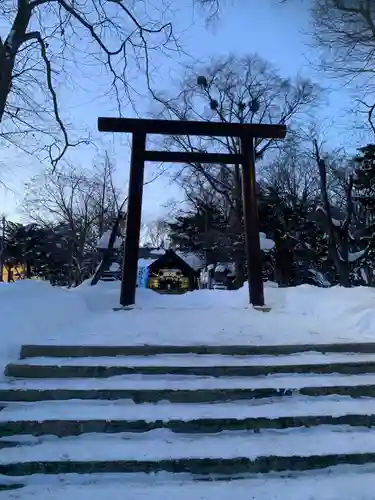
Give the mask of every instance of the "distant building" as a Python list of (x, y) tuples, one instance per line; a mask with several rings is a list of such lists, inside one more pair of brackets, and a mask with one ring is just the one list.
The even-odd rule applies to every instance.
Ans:
[[(202, 260), (195, 254), (165, 249), (145, 247), (139, 247), (139, 253), (137, 279), (137, 287), (142, 288), (150, 288), (161, 293), (183, 293), (187, 291), (197, 289), (199, 272), (203, 264)], [(108, 269), (104, 271), (101, 277), (101, 281), (112, 281), (121, 280), (122, 268), (122, 256), (120, 238), (118, 238), (111, 257), (111, 262)], [(103, 252), (108, 245), (109, 235), (102, 237), (98, 245), (99, 252)]]
[(160, 293), (183, 293), (194, 290), (198, 288), (198, 272), (174, 251), (169, 248), (155, 260), (150, 263), (145, 258), (142, 262), (146, 265), (138, 267), (138, 286), (152, 289)]

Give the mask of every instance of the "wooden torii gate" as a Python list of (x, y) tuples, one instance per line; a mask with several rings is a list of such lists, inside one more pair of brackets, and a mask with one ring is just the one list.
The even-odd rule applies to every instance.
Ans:
[[(254, 306), (264, 306), (264, 295), (262, 273), (262, 267), (256, 187), (255, 158), (254, 138), (283, 139), (286, 135), (286, 127), (282, 125), (250, 124), (211, 122), (99, 117), (98, 122), (98, 130), (104, 132), (132, 133), (132, 139), (126, 231), (120, 302), (123, 307), (135, 304), (138, 260), (145, 161), (183, 163), (201, 162), (203, 163), (242, 164), (242, 187), (248, 279), (249, 287), (249, 302)], [(241, 154), (235, 154), (198, 152), (147, 151), (147, 134), (222, 137), (238, 137), (241, 145)]]

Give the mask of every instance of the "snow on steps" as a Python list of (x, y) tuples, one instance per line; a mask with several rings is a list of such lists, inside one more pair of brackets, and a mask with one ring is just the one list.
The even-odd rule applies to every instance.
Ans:
[(0, 434), (7, 437), (17, 435), (53, 435), (61, 437), (92, 433), (145, 432), (164, 428), (176, 433), (216, 433), (228, 430), (243, 430), (280, 429), (326, 425), (346, 425), (370, 427), (375, 425), (375, 399), (362, 398), (361, 402), (349, 397), (303, 397), (295, 396), (291, 398), (277, 398), (263, 399), (257, 404), (232, 403), (218, 404), (174, 404), (166, 403), (137, 405), (129, 401), (118, 401), (114, 402), (74, 400), (69, 402), (53, 401), (38, 403), (10, 403), (0, 414)]
[(162, 375), (170, 374), (177, 375), (192, 375), (218, 377), (225, 376), (256, 376), (280, 373), (345, 373), (349, 374), (370, 373), (375, 373), (375, 354), (351, 353), (333, 353), (323, 354), (319, 352), (301, 352), (303, 353), (274, 356), (261, 355), (249, 356), (231, 356), (218, 354), (214, 355), (175, 354), (140, 356), (125, 356), (103, 357), (65, 358), (37, 357), (22, 360), (7, 365), (5, 374), (10, 377), (35, 378), (71, 378), (110, 377), (127, 374)]
[(26, 481), (30, 478), (22, 478), (28, 485), (21, 491), (7, 492), (7, 500), (70, 500), (74, 498), (81, 500), (177, 500), (227, 500), (231, 498), (238, 500), (316, 500), (374, 500), (374, 468), (362, 467), (352, 467), (350, 471), (344, 466), (340, 466), (331, 470), (329, 475), (314, 472), (302, 473), (294, 473), (292, 480), (290, 477), (260, 476), (230, 481), (226, 480), (214, 481), (193, 481), (174, 475), (162, 475), (162, 479), (156, 478), (149, 479), (142, 474), (136, 475), (129, 474), (129, 479), (125, 479), (120, 475), (112, 474), (90, 475), (82, 475), (74, 479), (68, 475), (59, 475), (57, 481), (40, 482)]
[(212, 403), (297, 395), (314, 396), (343, 395), (354, 397), (375, 397), (375, 376), (370, 374), (352, 375), (327, 374), (323, 375), (316, 374), (286, 375), (285, 374), (254, 377), (221, 377), (217, 378), (209, 377), (161, 375), (128, 375), (97, 379), (93, 378), (89, 379), (12, 379), (5, 383), (0, 381), (0, 400), (4, 403), (13, 401), (30, 402), (57, 400), (131, 400), (136, 403), (153, 403), (164, 401), (175, 403)]
[[(190, 353), (186, 346), (176, 352), (173, 347), (165, 348), (166, 353), (145, 351), (148, 357), (142, 357), (141, 347), (125, 356), (127, 347), (113, 347), (113, 358), (108, 351), (81, 358), (81, 347), (67, 360), (68, 350), (59, 353), (65, 356), (52, 357), (52, 351), (43, 351), (34, 346), (30, 358), (25, 358), (26, 348), (21, 349), (25, 359), (7, 366), (7, 375), (24, 376), (25, 380), (12, 380), (0, 384), (0, 398), (7, 406), (0, 414), (0, 474), (11, 477), (41, 474), (80, 473), (133, 473), (166, 471), (204, 475), (221, 474), (228, 478), (240, 474), (323, 469), (341, 464), (375, 464), (375, 430), (371, 428), (375, 421), (375, 400), (358, 396), (374, 396), (375, 380), (375, 355), (372, 347), (362, 344), (357, 351), (348, 352), (345, 348), (303, 351), (299, 345), (278, 354), (266, 346), (254, 354), (233, 352), (230, 357), (227, 347), (216, 346), (216, 352), (202, 349), (201, 354)], [(106, 370), (113, 369), (131, 369), (130, 374), (109, 378)], [(143, 401), (160, 402), (156, 404), (134, 405)], [(46, 379), (52, 372), (44, 372), (51, 368), (55, 380)], [(82, 401), (72, 401), (78, 394), (82, 394)], [(154, 369), (162, 369), (161, 373), (150, 376)], [(77, 377), (77, 368), (86, 370)], [(344, 394), (359, 397), (352, 400)], [(119, 400), (104, 403), (103, 399)], [(349, 374), (338, 376), (335, 371)], [(264, 374), (253, 378), (248, 375)]]
[(259, 433), (245, 431), (241, 432), (224, 432), (209, 436), (176, 434), (164, 429), (141, 433), (89, 434), (73, 437), (59, 438), (51, 436), (34, 437), (30, 436), (19, 436), (12, 441), (19, 442), (19, 446), (0, 449), (0, 474), (19, 476), (41, 473), (47, 474), (86, 473), (120, 473), (159, 472), (186, 473), (202, 475), (218, 474), (223, 475), (234, 475), (250, 473), (266, 473), (272, 471), (297, 471), (326, 468), (341, 464), (353, 464), (357, 465), (375, 461), (375, 429), (321, 426), (309, 429), (285, 430), (269, 430)]

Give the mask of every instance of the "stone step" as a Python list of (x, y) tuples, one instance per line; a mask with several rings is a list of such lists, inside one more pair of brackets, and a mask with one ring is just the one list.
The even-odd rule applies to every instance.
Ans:
[[(254, 346), (210, 346), (192, 346), (202, 351), (192, 352), (188, 346), (81, 346), (24, 346), (21, 361), (6, 366), (6, 374), (14, 379), (0, 383), (0, 405), (5, 406), (0, 413), (0, 478), (12, 477), (16, 486), (21, 476), (73, 474), (138, 473), (162, 472), (235, 477), (239, 475), (284, 471), (305, 471), (347, 464), (375, 464), (375, 376), (375, 344), (339, 344), (335, 347), (284, 346), (278, 351), (272, 351), (276, 346), (265, 346), (265, 351), (245, 351)], [(162, 350), (153, 352), (142, 350), (149, 347)], [(351, 399), (366, 395), (372, 398)], [(133, 404), (146, 402), (159, 404)]]
[[(366, 397), (375, 397), (375, 385), (364, 385), (360, 386), (328, 386), (306, 387), (299, 389), (274, 389), (270, 388), (248, 389), (217, 389), (195, 390), (172, 390), (152, 389), (148, 390), (94, 389), (89, 390), (61, 389), (20, 389), (0, 390), (0, 399), (3, 403), (10, 402), (33, 402), (55, 400), (70, 400), (74, 399), (85, 400), (105, 400), (109, 401), (125, 399), (131, 400), (138, 404), (145, 403), (155, 403), (159, 401), (168, 401), (172, 403), (181, 403), (188, 402), (192, 404), (210, 402), (234, 401), (276, 397), (286, 397), (298, 394), (306, 396), (318, 396), (341, 395), (355, 398)], [(6, 405), (2, 404), (0, 409)]]
[(162, 376), (138, 375), (127, 375), (110, 378), (35, 380), (29, 379), (25, 380), (15, 379), (8, 382), (0, 382), (0, 406), (12, 401), (39, 401), (76, 399), (83, 400), (131, 400), (137, 403), (153, 403), (164, 400), (176, 403), (197, 403), (244, 400), (288, 396), (298, 394), (306, 396), (345, 395), (356, 398), (361, 396), (375, 397), (375, 375), (368, 374), (364, 375), (314, 374), (277, 375), (248, 378), (244, 377), (233, 378), (227, 377), (216, 378), (210, 377), (182, 376), (166, 375)]
[(68, 358), (40, 357), (29, 358), (7, 365), (5, 372), (8, 377), (31, 378), (98, 378), (132, 374), (153, 375), (181, 375), (219, 377), (244, 377), (286, 373), (346, 373), (350, 374), (367, 373), (375, 373), (375, 354), (351, 353), (334, 353), (304, 352), (302, 353), (276, 356), (264, 355), (240, 356), (214, 355), (174, 354), (139, 356), (127, 356)]
[(114, 366), (137, 367), (141, 366), (174, 367), (201, 367), (262, 366), (276, 365), (287, 366), (292, 365), (329, 364), (358, 362), (375, 362), (375, 354), (351, 353), (330, 353), (324, 354), (317, 352), (305, 352), (296, 354), (274, 356), (264, 355), (239, 356), (221, 355), (167, 354), (161, 355), (139, 356), (119, 356), (97, 357), (71, 358), (38, 357), (21, 360), (16, 364), (38, 365), (77, 366)]
[[(309, 428), (322, 425), (364, 427), (375, 427), (375, 415), (370, 415), (352, 414), (354, 415), (332, 416), (327, 415), (313, 416), (263, 418), (221, 419), (222, 418), (189, 420), (150, 421), (140, 420), (135, 421), (121, 420), (85, 420), (79, 419), (75, 421), (69, 420), (22, 421), (12, 422), (0, 422), (0, 436), (29, 435), (37, 436), (48, 435), (62, 437), (93, 433), (105, 433), (109, 434), (127, 432), (137, 433), (151, 431), (159, 429), (167, 429), (177, 434), (213, 434), (225, 431), (236, 431), (251, 430), (258, 432), (263, 429), (281, 429), (305, 427)], [(4, 446), (0, 441), (0, 447), (17, 445), (15, 441), (10, 441)]]
[(311, 351), (323, 353), (375, 353), (375, 343), (345, 343), (337, 344), (330, 344), (270, 345), (259, 346), (253, 345), (149, 345), (125, 345), (121, 346), (85, 345), (23, 345), (21, 349), (21, 359), (35, 357), (85, 357), (126, 356), (146, 356), (162, 354), (197, 354), (248, 355), (282, 355), (293, 354)]
[(50, 378), (92, 378), (113, 377), (121, 375), (141, 374), (146, 375), (186, 375), (212, 377), (250, 377), (277, 374), (305, 373), (330, 374), (334, 373), (347, 374), (364, 374), (375, 373), (375, 361), (345, 361), (333, 363), (319, 363), (280, 365), (273, 364), (267, 365), (238, 365), (204, 366), (172, 366), (142, 365), (134, 366), (116, 365), (115, 358), (112, 365), (88, 365), (82, 360), (83, 365), (74, 364), (58, 365), (50, 364), (10, 363), (5, 367), (5, 376), (28, 379)]
[(326, 468), (341, 464), (353, 465), (375, 463), (375, 430), (362, 428), (354, 430), (346, 427), (322, 427), (317, 428), (276, 431), (267, 430), (258, 434), (247, 431), (233, 433), (227, 432), (207, 436), (197, 435), (178, 435), (165, 430), (153, 431), (143, 434), (103, 434), (86, 435), (70, 438), (19, 436), (20, 446), (0, 450), (0, 474), (15, 476), (24, 476), (33, 474), (102, 473), (170, 472), (206, 475), (219, 474), (231, 476), (248, 473), (265, 473), (275, 471), (297, 471)]
[(39, 474), (68, 474), (121, 473), (152, 473), (169, 472), (178, 474), (186, 473), (195, 475), (199, 477), (216, 475), (233, 477), (251, 474), (265, 474), (273, 472), (291, 472), (323, 469), (343, 464), (352, 465), (375, 464), (375, 452), (371, 453), (349, 453), (343, 454), (333, 453), (325, 455), (319, 455), (268, 456), (260, 457), (255, 459), (241, 458), (224, 459), (220, 458), (184, 458), (172, 459), (168, 458), (159, 461), (113, 460), (53, 460), (47, 461), (41, 460), (0, 465), (0, 474), (16, 476)]
[(319, 473), (314, 471), (284, 476), (271, 475), (266, 476), (258, 475), (243, 479), (210, 481), (186, 478), (171, 474), (163, 474), (161, 478), (143, 475), (119, 474), (84, 475), (73, 478), (65, 475), (53, 476), (39, 476), (36, 482), (30, 481), (32, 477), (21, 478), (25, 485), (24, 489), (14, 492), (14, 496), (6, 498), (25, 500), (70, 500), (74, 498), (81, 500), (107, 499), (116, 500), (177, 500), (227, 500), (231, 498), (238, 500), (284, 500), (288, 499), (295, 500), (374, 500), (374, 467), (351, 467), (351, 471), (344, 467), (336, 467)]
[(350, 425), (354, 427), (371, 427), (375, 425), (375, 399), (363, 398), (357, 400), (347, 397), (307, 397), (295, 396), (287, 399), (271, 398), (247, 404), (239, 403), (205, 404), (177, 404), (165, 403), (136, 405), (129, 401), (104, 402), (100, 401), (82, 401), (31, 403), (12, 403), (0, 413), (0, 436), (29, 435), (43, 435), (69, 436), (92, 433), (146, 432), (157, 429), (168, 429), (175, 433), (217, 433), (225, 430), (238, 431), (244, 430), (279, 429), (325, 425)]

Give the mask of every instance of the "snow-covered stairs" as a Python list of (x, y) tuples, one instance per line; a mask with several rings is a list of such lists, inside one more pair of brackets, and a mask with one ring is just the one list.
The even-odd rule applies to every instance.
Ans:
[[(213, 354), (206, 349), (206, 354), (200, 353), (194, 358), (194, 352), (174, 352), (169, 349), (169, 353), (148, 354), (149, 348), (144, 354), (136, 355), (125, 355), (115, 354), (111, 356), (100, 354), (101, 350), (94, 351), (96, 355), (83, 357), (81, 353), (86, 351), (72, 346), (65, 348), (66, 357), (62, 357), (59, 352), (59, 364), (55, 358), (59, 347), (42, 346), (40, 352), (29, 346), (25, 346), (20, 353), (23, 361), (9, 364), (6, 368), (6, 375), (10, 377), (29, 378), (96, 378), (135, 374), (150, 375), (187, 375), (217, 377), (256, 376), (286, 373), (339, 373), (348, 374), (375, 373), (375, 351), (371, 353), (353, 352), (349, 355), (347, 353), (316, 351), (293, 351), (291, 345), (289, 354), (281, 354), (274, 348), (276, 355), (262, 353), (257, 355), (251, 354), (244, 354), (238, 355), (221, 353)], [(49, 352), (55, 357), (48, 356)], [(124, 351), (120, 347), (119, 352)]]
[[(326, 474), (347, 464), (352, 472), (356, 466), (375, 467), (375, 344), (341, 344), (322, 346), (74, 346), (22, 346), (20, 360), (6, 367), (7, 381), (0, 384), (0, 484), (27, 484), (38, 474), (48, 482), (50, 477), (74, 473), (95, 475), (120, 474), (125, 482), (146, 473), (168, 473), (171, 480), (181, 473), (196, 480), (203, 477), (228, 479), (242, 477), (236, 482), (240, 490), (244, 481), (261, 481), (257, 473), (309, 474), (299, 477), (298, 481), (312, 481), (312, 474)], [(357, 467), (355, 473), (359, 476), (369, 470)]]

